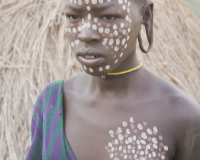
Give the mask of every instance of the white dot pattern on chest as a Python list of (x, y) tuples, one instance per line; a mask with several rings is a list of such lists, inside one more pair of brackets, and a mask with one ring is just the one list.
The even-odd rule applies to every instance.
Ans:
[(165, 160), (166, 156), (166, 152), (169, 150), (168, 146), (164, 145), (163, 142), (163, 137), (158, 133), (158, 129), (155, 125), (153, 128), (149, 128), (146, 122), (135, 124), (133, 117), (131, 117), (129, 121), (129, 122), (124, 121), (120, 127), (118, 127), (115, 131), (110, 129), (109, 133), (111, 140), (105, 147), (106, 151), (108, 152), (111, 159), (118, 160), (130, 159), (133, 160), (157, 160), (157, 159), (161, 160)]

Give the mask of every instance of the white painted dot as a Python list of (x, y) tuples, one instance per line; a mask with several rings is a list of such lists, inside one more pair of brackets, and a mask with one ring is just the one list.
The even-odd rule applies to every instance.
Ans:
[(71, 47), (74, 47), (74, 42), (71, 42)]
[(83, 29), (83, 26), (78, 26), (78, 30), (80, 33)]
[(78, 0), (78, 4), (81, 5), (82, 5), (82, 0)]
[(124, 135), (120, 134), (119, 133), (118, 138), (120, 141), (123, 140), (123, 136)]
[(121, 23), (120, 26), (122, 28), (126, 25), (123, 23)]
[(135, 140), (137, 139), (135, 135), (132, 137), (133, 141), (137, 141)]
[(140, 155), (143, 156), (144, 155), (144, 151), (140, 151)]
[(147, 139), (147, 136), (145, 132), (144, 131), (141, 135), (141, 136), (143, 139)]
[(130, 132), (131, 134), (130, 129), (127, 128), (126, 131), (127, 134), (130, 134)]
[(89, 12), (91, 9), (91, 8), (92, 7), (88, 6), (86, 7)]
[(156, 149), (158, 149), (158, 146), (155, 144), (153, 144), (153, 148)]
[(152, 135), (153, 132), (152, 131), (149, 127), (147, 130), (147, 133), (150, 135)]
[(126, 42), (126, 38), (122, 39), (122, 45), (125, 45)]
[(127, 122), (123, 121), (122, 123), (123, 127), (126, 127), (128, 125)]
[(134, 118), (132, 116), (130, 119), (131, 124), (132, 123), (134, 122)]
[(123, 10), (126, 10), (126, 6), (124, 5), (122, 6)]
[(156, 137), (152, 138), (152, 142), (155, 144), (159, 143), (158, 142), (156, 138), (154, 138)]
[(127, 42), (130, 38), (130, 36), (127, 36)]
[(123, 0), (118, 0), (119, 5), (120, 4), (123, 4)]
[(118, 59), (116, 59), (114, 63), (116, 63), (114, 64), (118, 63)]
[(106, 45), (108, 40), (107, 38), (104, 38), (102, 42), (103, 45)]
[(121, 58), (123, 55), (123, 51), (120, 55)]
[(105, 31), (106, 34), (109, 34), (110, 33), (110, 29), (108, 28), (106, 28)]
[(139, 149), (137, 150), (139, 150), (143, 149), (142, 148), (141, 144), (140, 146), (139, 144), (137, 148)]
[(146, 147), (146, 149), (150, 150), (151, 148), (152, 147), (148, 144)]
[(98, 23), (98, 18), (95, 17), (94, 20), (95, 23)]
[(142, 140), (141, 141), (140, 140), (141, 144), (145, 145), (146, 143), (146, 141)]
[(124, 159), (127, 159), (128, 157), (126, 153), (124, 156)]
[(115, 139), (114, 143), (117, 145), (119, 143), (118, 139)]
[(157, 127), (153, 127), (153, 131), (157, 133), (158, 131)]
[(128, 21), (129, 21), (129, 17), (128, 15), (124, 18)]
[(92, 28), (93, 30), (97, 30), (97, 26), (94, 24), (93, 23)]
[(129, 143), (132, 143), (133, 141), (131, 137), (128, 138)]
[(152, 154), (153, 157), (156, 157), (156, 153), (154, 151)]
[(109, 45), (113, 45), (114, 41), (115, 40), (111, 39), (109, 41)]
[(149, 153), (148, 158), (151, 158), (153, 156), (150, 154)]
[(99, 71), (102, 72), (103, 70), (103, 68), (101, 67), (99, 67)]
[(126, 149), (123, 149), (123, 153), (125, 154), (126, 153)]
[(125, 140), (125, 144), (127, 144), (128, 146), (129, 142), (128, 140), (127, 140)]
[(119, 45), (120, 43), (120, 39), (116, 39), (116, 45)]
[(110, 69), (110, 65), (106, 65), (105, 69), (109, 70)]
[(109, 141), (108, 145), (111, 149), (112, 146), (112, 143), (110, 142)]
[(113, 26), (114, 31), (115, 30), (117, 29), (117, 25), (115, 23)]
[(118, 31), (116, 29), (113, 34), (116, 36), (118, 36)]
[(92, 67), (91, 69), (90, 67), (89, 70), (92, 74), (93, 70)]
[(124, 35), (128, 32), (124, 29), (123, 31), (122, 31), (123, 36)]
[(161, 155), (161, 159), (165, 160), (163, 159), (165, 159), (165, 156), (163, 155)]
[(117, 46), (115, 46), (114, 48), (114, 52), (115, 50), (116, 52), (119, 51), (119, 47)]
[(104, 30), (101, 26), (99, 29), (99, 33), (103, 33), (104, 31)]
[(97, 4), (97, 0), (92, 0), (92, 4)]
[(76, 46), (77, 45), (79, 44), (79, 40), (75, 40), (74, 42)]
[(114, 133), (113, 129), (112, 131), (111, 129), (109, 132), (110, 135), (113, 135)]
[(88, 14), (88, 20), (91, 20), (91, 14)]
[(168, 151), (168, 146), (164, 146), (164, 150), (167, 151)]
[(87, 23), (87, 28), (90, 28), (91, 27), (91, 23)]
[(114, 154), (112, 152), (110, 155), (110, 158), (113, 158), (114, 156)]
[(142, 124), (139, 123), (137, 126), (139, 130), (142, 130), (143, 128)]
[(122, 128), (118, 127), (117, 132), (120, 133), (122, 132)]

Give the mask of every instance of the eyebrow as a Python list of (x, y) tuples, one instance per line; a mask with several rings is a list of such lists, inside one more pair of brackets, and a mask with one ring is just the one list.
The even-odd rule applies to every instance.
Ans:
[[(103, 11), (107, 9), (110, 9), (110, 7), (114, 7), (114, 5), (112, 4), (105, 4), (107, 5), (102, 5), (99, 7), (95, 7), (94, 11), (95, 10), (100, 11)], [(74, 7), (71, 5), (65, 5), (65, 10), (68, 8), (74, 11), (75, 12), (77, 12), (81, 10), (80, 8)]]

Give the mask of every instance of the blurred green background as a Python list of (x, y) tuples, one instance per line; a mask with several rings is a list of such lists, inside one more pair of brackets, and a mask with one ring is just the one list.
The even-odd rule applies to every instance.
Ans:
[(200, 0), (185, 0), (185, 1), (194, 13), (196, 13), (200, 18)]

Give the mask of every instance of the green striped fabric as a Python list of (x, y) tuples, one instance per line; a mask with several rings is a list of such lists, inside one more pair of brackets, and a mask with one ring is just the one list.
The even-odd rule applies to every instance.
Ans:
[(63, 106), (63, 90), (62, 88), (64, 80), (59, 80), (47, 85), (45, 89), (41, 93), (37, 99), (34, 108), (31, 126), (31, 136), (32, 142), (29, 151), (27, 155), (26, 160), (76, 160), (75, 156), (69, 144), (65, 135), (64, 127)]

